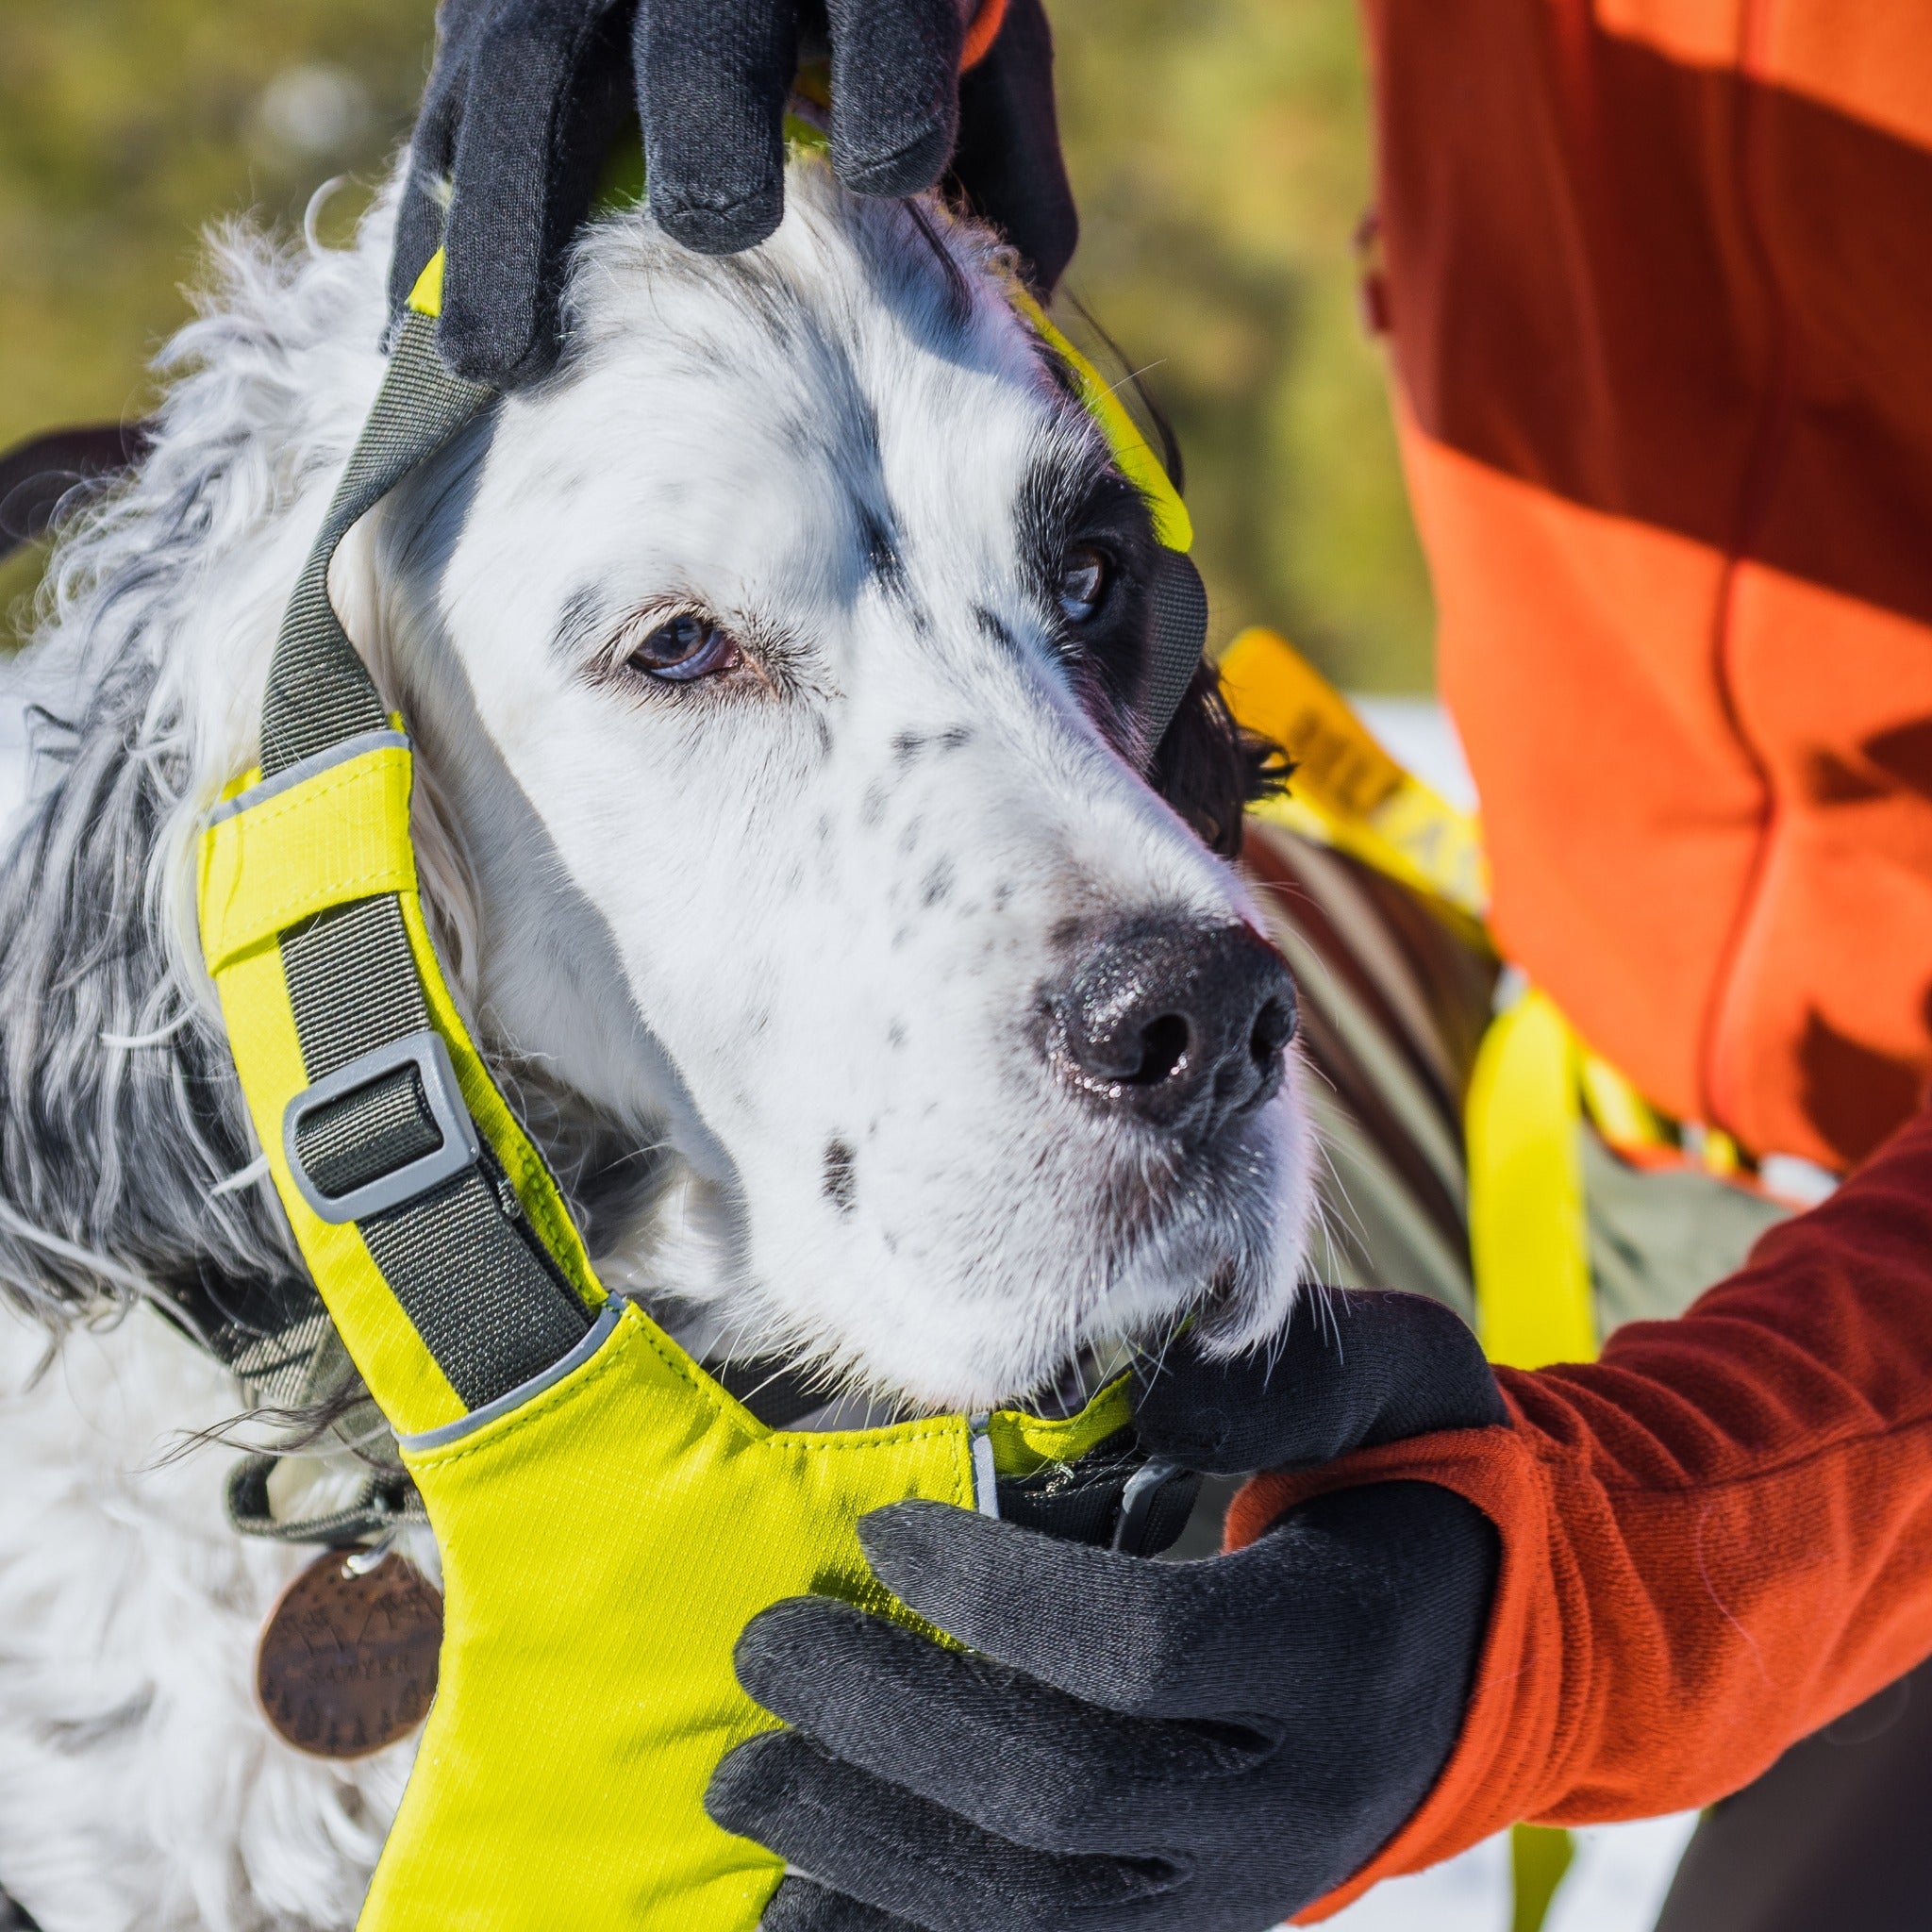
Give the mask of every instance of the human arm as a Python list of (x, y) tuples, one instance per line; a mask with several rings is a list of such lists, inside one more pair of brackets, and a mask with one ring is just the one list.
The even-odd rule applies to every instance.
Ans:
[(1823, 1207), (1766, 1235), (1746, 1266), (1676, 1321), (1626, 1326), (1592, 1365), (1498, 1374), (1515, 1428), (1385, 1444), (1317, 1472), (1262, 1475), (1238, 1499), (1229, 1536), (1243, 1541), (1321, 1490), (1395, 1479), (1443, 1484), (1475, 1504), (1498, 1526), (1504, 1557), (1486, 1646), (1459, 1744), (1424, 1805), (1376, 1857), (1313, 1914), (1340, 1907), (1378, 1879), (1428, 1865), (1522, 1818), (1558, 1825), (1653, 1814), (1707, 1804), (1746, 1784), (1792, 1743), (1895, 1679), (1932, 1649), (1932, 1114), (1915, 1120)]

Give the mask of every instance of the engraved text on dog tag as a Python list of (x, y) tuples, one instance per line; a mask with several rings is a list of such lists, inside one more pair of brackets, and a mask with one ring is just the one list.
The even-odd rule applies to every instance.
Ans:
[(425, 1720), (435, 1693), (442, 1624), (441, 1596), (410, 1562), (392, 1553), (361, 1575), (347, 1565), (352, 1553), (327, 1552), (298, 1575), (284, 1591), (264, 1626), (257, 1657), (257, 1692), (261, 1708), (277, 1734), (298, 1750), (339, 1760), (365, 1757), (403, 1739)]

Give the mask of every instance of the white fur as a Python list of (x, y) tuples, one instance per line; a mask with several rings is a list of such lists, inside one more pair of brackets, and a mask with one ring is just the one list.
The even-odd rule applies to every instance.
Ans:
[[(419, 740), (419, 841), (448, 965), (488, 1049), (567, 1180), (636, 1163), (595, 1225), (606, 1277), (749, 1352), (797, 1351), (855, 1386), (941, 1407), (979, 1407), (1050, 1380), (1078, 1350), (1156, 1329), (1214, 1287), (1216, 1344), (1233, 1350), (1273, 1333), (1292, 1299), (1307, 1194), (1306, 1142), (1291, 1081), (1217, 1174), (1205, 1178), (1067, 1090), (1036, 1036), (1040, 987), (1066, 965), (1067, 937), (1141, 911), (1252, 919), (1241, 887), (1135, 774), (1131, 728), (1096, 722), (1022, 577), (1014, 495), (1029, 467), (1091, 441), (1008, 304), (988, 238), (933, 212), (964, 278), (965, 320), (905, 211), (846, 198), (809, 164), (794, 169), (786, 224), (750, 266), (685, 256), (637, 216), (602, 225), (580, 252), (572, 351), (558, 376), (513, 400), (368, 521), (337, 560), (337, 604)], [(305, 1555), (242, 1542), (221, 1517), (219, 1454), (156, 1461), (174, 1437), (233, 1412), (233, 1387), (145, 1309), (75, 1326), (37, 1383), (45, 1332), (0, 1305), (0, 1874), (48, 1932), (348, 1926), (403, 1782), (408, 1746), (358, 1766), (317, 1765), (270, 1737), (247, 1688), (262, 1612)], [(138, 555), (148, 512), (221, 457), (192, 554), (144, 587), (139, 642), (157, 661), (147, 725), (179, 768), (152, 876), (175, 1000), (212, 1012), (192, 941), (192, 843), (208, 802), (251, 758), (265, 667), (283, 605), (379, 379), (386, 214), (350, 253), (289, 259), (230, 237), (218, 305), (184, 336), (160, 447), (131, 493), (78, 539), (37, 675), (83, 691), (116, 633), (101, 608), (102, 555)], [(698, 604), (727, 623), (758, 669), (716, 685), (653, 687), (618, 668), (651, 615)], [(106, 1285), (139, 1290), (138, 1271), (99, 1244), (67, 1242)], [(863, 510), (892, 530), (897, 579), (869, 572)], [(853, 1154), (849, 1207), (826, 1191), (827, 1148)]]

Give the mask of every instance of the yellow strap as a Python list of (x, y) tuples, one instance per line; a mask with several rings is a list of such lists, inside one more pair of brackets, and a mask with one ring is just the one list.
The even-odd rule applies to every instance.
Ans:
[(1478, 1049), (1466, 1104), (1470, 1239), (1477, 1298), (1478, 1332), (1491, 1360), (1521, 1369), (1590, 1358), (1596, 1353), (1596, 1334), (1589, 1264), (1580, 1141), (1582, 1116), (1578, 1049), (1567, 1023), (1548, 997), (1531, 989), (1491, 1023)]
[(1511, 1874), (1515, 1892), (1510, 1932), (1540, 1932), (1559, 1886), (1574, 1857), (1573, 1834), (1564, 1829), (1519, 1824), (1511, 1831)]
[(1675, 1141), (1663, 1116), (1644, 1099), (1639, 1091), (1618, 1069), (1579, 1044), (1580, 1076), (1583, 1097), (1588, 1112), (1608, 1144), (1620, 1150), (1674, 1147)]
[(1489, 883), (1477, 822), (1405, 770), (1379, 743), (1341, 694), (1276, 632), (1254, 626), (1239, 635), (1220, 662), (1224, 686), (1237, 720), (1284, 746), (1296, 765), (1289, 793), (1256, 808), (1257, 816), (1337, 847), (1471, 920), (1480, 921), (1488, 911)]
[(309, 1086), (282, 965), (279, 932), (328, 907), (394, 893), (434, 1024), (446, 1043), (469, 1112), (497, 1155), (536, 1230), (588, 1307), (606, 1299), (553, 1179), (491, 1079), (443, 979), (421, 909), (409, 827), (410, 753), (394, 744), (370, 750), (250, 804), (257, 773), (231, 788), (230, 806), (204, 836), (200, 873), (202, 940), (256, 1130), (305, 1258), (345, 1342), (386, 1413), (404, 1433), (421, 1434), (463, 1417), (464, 1405), (404, 1314), (354, 1224), (325, 1224), (311, 1209), (288, 1173), (281, 1124), (288, 1102)]
[[(390, 892), (414, 891), (416, 875), (412, 845), (393, 835), (397, 823), (407, 825), (410, 785), (410, 756), (401, 746), (387, 746), (340, 765), (217, 823), (203, 845), (200, 895), (203, 945), (209, 970), (216, 977), (242, 954), (276, 938), (284, 929), (332, 907)], [(230, 802), (260, 780), (253, 772), (228, 791)]]
[(419, 277), (408, 298), (408, 307), (415, 311), (432, 319), (439, 318), (441, 311), (445, 269), (445, 253), (439, 248)]
[(1114, 391), (1050, 319), (1035, 298), (1015, 281), (1008, 290), (1015, 308), (1069, 365), (1084, 404), (1101, 428), (1124, 474), (1144, 494), (1152, 509), (1157, 537), (1164, 548), (1184, 553), (1192, 550), (1193, 531), (1191, 516), (1160, 459)]

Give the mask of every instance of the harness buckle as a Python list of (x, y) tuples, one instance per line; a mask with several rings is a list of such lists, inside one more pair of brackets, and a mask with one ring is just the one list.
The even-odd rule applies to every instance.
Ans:
[[(283, 1125), (284, 1150), (293, 1184), (311, 1209), (329, 1225), (357, 1222), (414, 1201), (479, 1161), (481, 1150), (476, 1129), (461, 1093), (446, 1044), (441, 1035), (431, 1027), (380, 1046), (314, 1083), (287, 1103)], [(301, 1128), (316, 1112), (402, 1069), (414, 1069), (441, 1141), (436, 1148), (341, 1193), (327, 1193), (308, 1172), (297, 1142)]]

